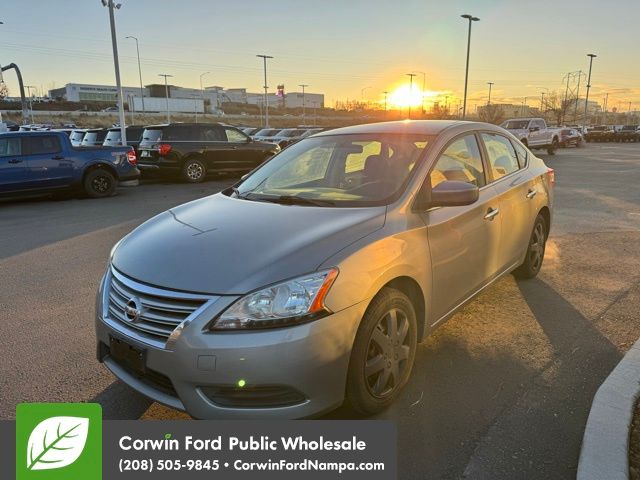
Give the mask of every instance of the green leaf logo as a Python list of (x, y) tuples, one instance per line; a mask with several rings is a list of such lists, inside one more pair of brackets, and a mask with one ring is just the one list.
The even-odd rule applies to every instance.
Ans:
[(29, 436), (27, 454), (27, 470), (44, 470), (61, 468), (72, 464), (79, 458), (87, 442), (89, 419), (81, 417), (55, 416), (44, 420), (36, 426)]

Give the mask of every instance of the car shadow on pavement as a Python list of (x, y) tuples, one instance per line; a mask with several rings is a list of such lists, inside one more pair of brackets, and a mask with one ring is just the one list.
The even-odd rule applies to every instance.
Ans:
[(101, 404), (103, 413), (103, 419), (108, 420), (132, 420), (140, 418), (153, 402), (124, 383), (118, 380), (116, 380), (105, 389), (88, 402)]
[(601, 384), (622, 357), (622, 353), (596, 326), (558, 292), (542, 279), (517, 282), (518, 288), (552, 348), (552, 358), (534, 377), (519, 399), (501, 414), (480, 443), (464, 472), (470, 478), (483, 478), (502, 479), (513, 478), (513, 472), (519, 472), (519, 478), (575, 478), (583, 433), (593, 397)]

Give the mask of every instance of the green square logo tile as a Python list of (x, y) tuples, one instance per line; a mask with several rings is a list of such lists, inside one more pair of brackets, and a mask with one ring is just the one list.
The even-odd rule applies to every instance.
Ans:
[(101, 480), (102, 476), (102, 410), (100, 404), (88, 403), (25, 403), (17, 405), (16, 416), (16, 480), (68, 480), (72, 479)]

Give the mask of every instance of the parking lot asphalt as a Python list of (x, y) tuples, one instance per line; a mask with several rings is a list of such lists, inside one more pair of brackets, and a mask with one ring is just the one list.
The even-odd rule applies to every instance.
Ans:
[[(640, 160), (640, 147), (636, 144), (590, 144), (584, 147), (560, 150), (555, 156), (541, 156), (557, 172), (555, 216), (542, 273), (532, 281), (517, 281), (509, 275), (486, 290), (419, 346), (413, 377), (398, 401), (379, 417), (396, 421), (398, 426), (399, 479), (475, 478), (486, 479), (574, 478), (583, 430), (594, 392), (640, 334)], [(196, 185), (157, 182), (120, 190), (117, 196), (102, 200), (80, 199), (0, 202), (0, 419), (14, 418), (16, 403), (40, 401), (99, 401), (103, 406), (105, 419), (189, 418), (150, 401), (120, 383), (95, 360), (93, 317), (95, 292), (111, 246), (138, 224), (167, 208), (220, 190), (234, 180), (223, 179)], [(349, 418), (355, 415), (344, 407), (328, 414), (326, 418)]]

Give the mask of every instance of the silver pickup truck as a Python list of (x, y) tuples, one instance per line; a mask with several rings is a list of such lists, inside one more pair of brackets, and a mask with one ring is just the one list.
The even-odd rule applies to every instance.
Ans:
[(559, 146), (559, 134), (557, 129), (548, 128), (543, 118), (518, 118), (505, 120), (500, 126), (509, 131), (523, 143), (531, 149), (546, 149), (548, 154), (553, 155)]

